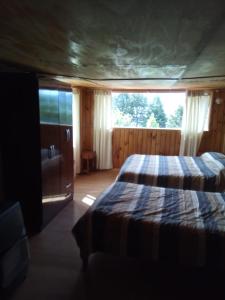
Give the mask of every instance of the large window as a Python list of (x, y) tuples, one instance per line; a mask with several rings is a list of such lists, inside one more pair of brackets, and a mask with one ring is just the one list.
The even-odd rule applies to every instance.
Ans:
[(181, 128), (183, 112), (184, 108), (185, 100), (185, 92), (175, 92), (171, 93), (165, 92), (159, 93), (112, 93), (113, 105), (113, 127), (131, 127), (154, 128)]

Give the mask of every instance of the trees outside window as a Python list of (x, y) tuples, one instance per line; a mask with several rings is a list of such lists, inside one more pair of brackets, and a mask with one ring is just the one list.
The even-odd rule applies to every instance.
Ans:
[[(122, 93), (124, 94), (119, 94), (117, 97), (113, 98), (113, 109), (117, 117), (115, 121), (116, 123), (114, 124), (124, 124), (125, 127), (128, 122), (129, 119), (130, 121), (129, 127), (146, 127), (146, 125), (151, 113), (150, 112), (147, 97), (142, 94), (134, 94)], [(120, 119), (117, 118), (120, 117)]]
[(182, 123), (183, 109), (185, 94), (183, 93), (141, 93), (113, 93), (113, 102), (114, 126), (117, 127), (133, 127), (156, 128), (180, 128)]
[(159, 128), (164, 128), (166, 127), (167, 117), (164, 110), (162, 103), (159, 96), (156, 96), (153, 101), (149, 106), (150, 106), (150, 110), (151, 112), (154, 116), (156, 120), (159, 125)]
[(182, 124), (183, 110), (183, 106), (179, 105), (177, 109), (175, 111), (174, 115), (170, 115), (167, 121), (166, 127), (169, 128), (180, 128)]

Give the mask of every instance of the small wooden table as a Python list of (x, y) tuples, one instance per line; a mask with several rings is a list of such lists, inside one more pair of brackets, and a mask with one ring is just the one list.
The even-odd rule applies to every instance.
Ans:
[[(83, 150), (81, 154), (82, 167), (82, 171), (83, 173), (87, 173), (90, 171), (90, 167), (92, 170), (96, 170), (96, 151), (87, 150)], [(86, 165), (86, 169), (85, 167)]]

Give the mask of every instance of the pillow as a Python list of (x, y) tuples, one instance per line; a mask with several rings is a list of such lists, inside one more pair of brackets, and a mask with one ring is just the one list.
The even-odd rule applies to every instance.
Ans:
[(202, 158), (207, 160), (212, 159), (213, 159), (220, 162), (225, 168), (225, 155), (223, 153), (217, 152), (206, 152), (201, 155)]
[(218, 160), (223, 159), (224, 161), (225, 157), (225, 154), (217, 152), (208, 152), (213, 156), (214, 156), (215, 159), (220, 159)]

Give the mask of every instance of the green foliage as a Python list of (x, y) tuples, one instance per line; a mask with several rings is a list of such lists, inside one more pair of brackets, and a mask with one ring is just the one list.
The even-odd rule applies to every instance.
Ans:
[(150, 115), (149, 107), (147, 98), (141, 94), (121, 94), (114, 98), (113, 105), (114, 112), (116, 108), (125, 115), (126, 115), (131, 119), (131, 123), (130, 126), (139, 127), (146, 127), (147, 121)]
[(115, 122), (114, 120), (114, 125), (120, 127), (129, 127), (132, 121), (130, 116), (125, 114), (117, 109), (118, 108), (114, 108), (114, 116)]
[(143, 94), (133, 93), (135, 94), (127, 93), (123, 93), (113, 98), (113, 114), (115, 119), (114, 126), (127, 127), (138, 127), (161, 128), (177, 128), (181, 127), (182, 118), (183, 114), (183, 107), (179, 105), (175, 112), (167, 118), (160, 97), (155, 97), (150, 105), (148, 102), (148, 99)]
[(162, 103), (159, 97), (155, 97), (150, 105), (151, 114), (152, 113), (153, 113), (156, 120), (159, 125), (160, 128), (165, 128), (166, 126), (167, 118), (165, 113), (164, 110)]
[(159, 123), (157, 122), (153, 113), (152, 112), (147, 122), (147, 127), (152, 128), (159, 128)]
[(180, 128), (182, 124), (183, 111), (183, 107), (180, 105), (179, 105), (174, 114), (175, 115), (170, 115), (170, 116), (167, 122), (166, 127), (169, 128)]

